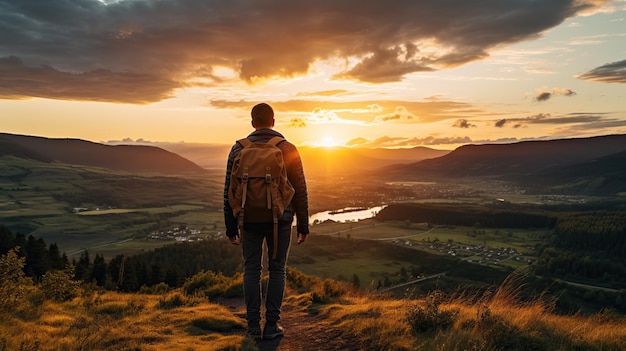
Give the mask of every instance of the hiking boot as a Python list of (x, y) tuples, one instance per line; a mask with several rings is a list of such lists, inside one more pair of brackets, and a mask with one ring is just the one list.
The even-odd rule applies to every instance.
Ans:
[(266, 324), (266, 325), (263, 332), (263, 338), (266, 339), (273, 339), (279, 336), (283, 336), (284, 334), (284, 329), (280, 326), (274, 323), (268, 323), (270, 324)]
[(256, 326), (258, 327), (248, 327), (246, 335), (248, 337), (256, 340), (258, 339), (262, 339), (263, 335), (260, 327)]

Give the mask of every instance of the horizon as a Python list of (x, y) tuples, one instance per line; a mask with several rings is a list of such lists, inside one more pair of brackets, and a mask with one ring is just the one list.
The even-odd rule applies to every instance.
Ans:
[(252, 131), (248, 112), (255, 103), (268, 102), (276, 111), (276, 129), (298, 146), (372, 148), (411, 148), (421, 146), (439, 150), (452, 150), (466, 144), (499, 144), (525, 141), (576, 138), (626, 133), (626, 109), (623, 103), (626, 79), (626, 0), (597, 0), (503, 4), (499, 2), (480, 8), (459, 0), (427, 4), (408, 2), (392, 7), (373, 1), (349, 3), (320, 2), (309, 4), (255, 2), (234, 8), (228, 3), (201, 3), (151, 0), (129, 1), (88, 0), (47, 4), (44, 10), (26, 7), (18, 0), (2, 0), (5, 10), (0, 23), (5, 29), (0, 50), (0, 117), (2, 132), (51, 138), (72, 138), (101, 143), (123, 142), (176, 143), (228, 145)]

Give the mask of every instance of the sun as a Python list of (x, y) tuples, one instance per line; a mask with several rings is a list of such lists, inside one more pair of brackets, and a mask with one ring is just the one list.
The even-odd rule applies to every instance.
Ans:
[(339, 145), (337, 141), (331, 136), (325, 136), (319, 141), (318, 145), (322, 147), (331, 148), (335, 147)]

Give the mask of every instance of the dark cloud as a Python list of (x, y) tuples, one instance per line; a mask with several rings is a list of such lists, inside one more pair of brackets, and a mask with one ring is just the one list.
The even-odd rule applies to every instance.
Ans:
[(538, 95), (537, 95), (535, 99), (538, 101), (545, 101), (551, 98), (552, 94), (553, 93), (547, 92), (543, 92)]
[(626, 83), (626, 59), (621, 61), (606, 64), (591, 70), (581, 75), (577, 76), (577, 78), (599, 82), (608, 83)]
[(611, 113), (574, 113), (561, 116), (552, 116), (549, 114), (540, 113), (535, 115), (521, 118), (512, 118), (502, 119), (495, 122), (495, 126), (501, 128), (512, 123), (514, 128), (519, 128), (531, 125), (559, 125), (574, 131), (586, 130), (589, 131), (599, 131), (603, 129), (617, 128), (626, 126), (626, 121), (611, 117)]
[[(338, 78), (379, 83), (401, 80), (406, 74), (450, 68), (487, 57), (490, 49), (534, 38), (578, 13), (603, 4), (606, 0), (566, 0), (536, 1), (484, 0), (479, 3), (461, 0), (422, 1), (400, 0), (392, 3), (375, 0), (325, 0), (301, 2), (284, 0), (261, 0), (253, 1), (137, 0), (131, 1), (65, 0), (46, 1), (0, 0), (0, 57), (18, 57), (21, 68), (15, 73), (5, 67), (0, 72), (0, 98), (16, 99), (40, 96), (48, 98), (142, 103), (161, 100), (172, 95), (175, 89), (221, 82), (214, 72), (214, 67), (230, 67), (238, 73), (240, 79), (252, 83), (275, 76), (290, 77), (308, 72), (314, 62), (326, 59), (343, 59), (352, 62)], [(43, 67), (52, 72), (40, 79)]]
[(469, 120), (463, 119), (459, 119), (451, 126), (461, 128), (466, 128), (475, 127), (477, 126), (473, 124), (468, 121)]
[(49, 66), (31, 67), (26, 67), (19, 58), (13, 57), (0, 58), (0, 98), (15, 99), (30, 97), (36, 97), (54, 99), (111, 102), (120, 102), (138, 104), (144, 104), (168, 98), (171, 91), (178, 85), (174, 81), (167, 81), (164, 77), (145, 73), (128, 73), (124, 74), (103, 70), (97, 70), (79, 73), (62, 72)]
[(552, 97), (557, 95), (570, 97), (576, 95), (576, 93), (570, 89), (565, 88), (563, 89), (555, 88), (550, 92), (540, 92), (535, 98), (536, 101), (544, 101), (548, 100)]

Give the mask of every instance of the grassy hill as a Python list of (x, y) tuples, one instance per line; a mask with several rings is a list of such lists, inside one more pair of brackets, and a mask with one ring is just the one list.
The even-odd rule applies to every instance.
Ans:
[(56, 161), (68, 164), (107, 168), (111, 170), (135, 173), (149, 173), (176, 174), (194, 172), (201, 172), (202, 168), (190, 161), (174, 153), (153, 146), (133, 145), (107, 145), (76, 139), (56, 139), (0, 133), (0, 155), (6, 155), (46, 162)]
[(626, 150), (626, 135), (609, 135), (587, 138), (565, 139), (545, 141), (531, 141), (507, 144), (465, 145), (444, 156), (406, 165), (387, 168), (382, 171), (391, 179), (412, 180), (467, 179), (484, 177), (515, 182), (536, 193), (557, 193), (611, 195), (626, 191), (626, 186), (623, 180), (626, 176), (626, 170), (623, 165), (623, 154)]
[[(260, 350), (275, 349), (302, 350), (340, 349), (345, 350), (482, 350), (486, 351), (507, 350), (623, 350), (626, 346), (626, 326), (624, 318), (605, 313), (589, 316), (552, 314), (550, 301), (540, 297), (530, 300), (520, 300), (516, 295), (524, 276), (513, 275), (505, 283), (479, 295), (444, 295), (434, 290), (426, 298), (415, 299), (411, 298), (397, 299), (382, 295), (364, 293), (332, 280), (322, 280), (290, 270), (288, 274), (288, 287), (281, 321), (286, 330), (284, 337), (270, 341), (254, 341), (245, 337), (243, 298), (218, 298), (211, 301), (197, 292), (187, 293), (184, 288), (177, 290), (162, 289), (133, 294), (98, 291), (87, 285), (76, 288), (73, 297), (65, 299), (52, 298), (50, 292), (60, 288), (46, 285), (45, 280), (38, 286), (27, 284), (21, 295), (10, 304), (3, 304), (0, 310), (0, 350)], [(0, 299), (6, 295), (8, 285), (2, 284)], [(232, 278), (234, 284), (241, 284), (241, 276)]]

